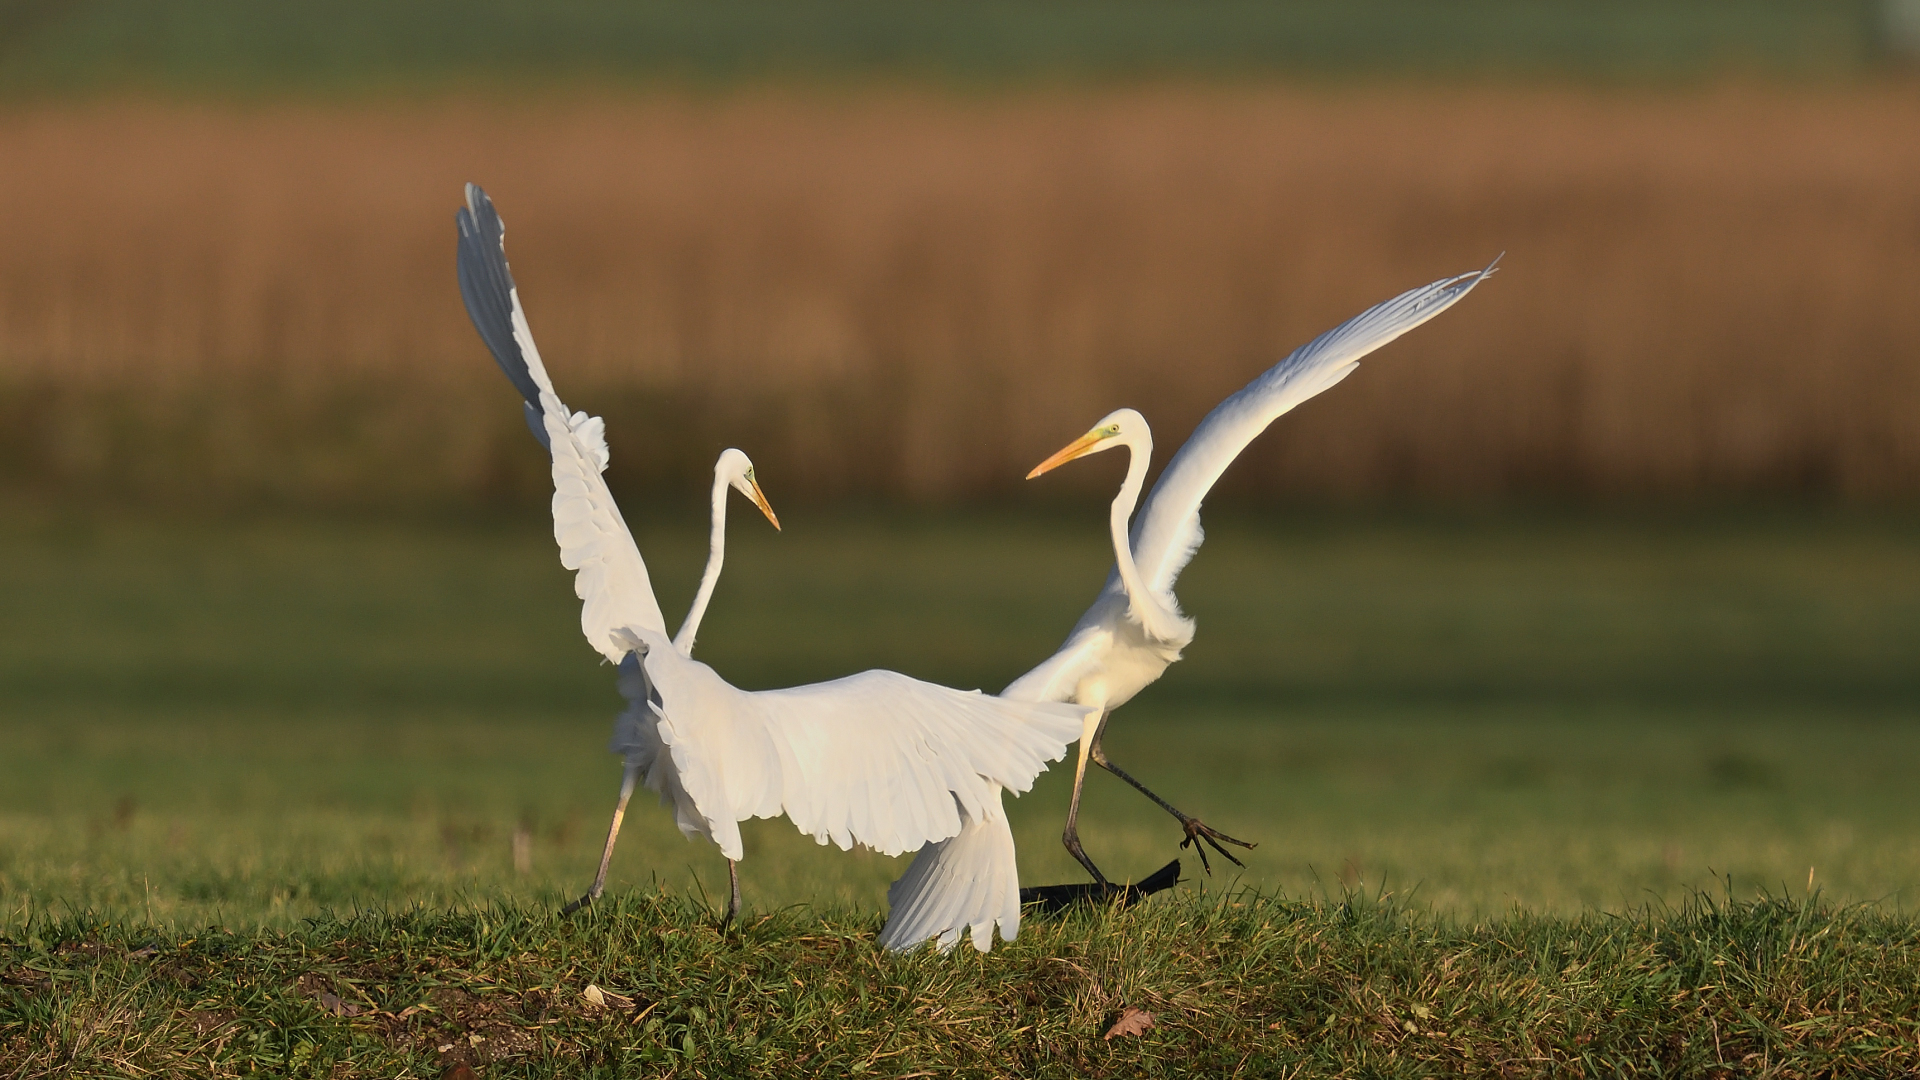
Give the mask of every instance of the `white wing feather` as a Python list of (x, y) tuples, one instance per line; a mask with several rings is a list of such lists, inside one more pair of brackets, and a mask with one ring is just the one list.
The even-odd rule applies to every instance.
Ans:
[(1339, 382), (1356, 368), (1360, 359), (1446, 310), (1494, 272), (1494, 264), (1486, 269), (1441, 280), (1403, 294), (1371, 308), (1304, 345), (1213, 409), (1169, 462), (1135, 520), (1130, 541), (1143, 581), (1157, 592), (1170, 593), (1177, 578), (1203, 541), (1199, 507), (1212, 486), (1243, 449), (1278, 417)]
[(613, 639), (614, 628), (632, 626), (664, 632), (664, 624), (644, 561), (602, 476), (611, 459), (601, 418), (570, 412), (557, 395), (539, 353), (505, 257), (504, 227), (489, 198), (477, 185), (466, 186), (467, 205), (456, 216), (459, 234), (458, 265), (463, 299), (476, 328), (504, 372), (525, 397), (529, 424), (551, 454), (554, 533), (564, 567), (576, 571), (575, 593), (583, 602), (581, 628), (590, 645), (617, 664), (625, 652)]
[(698, 813), (702, 828), (729, 859), (742, 857), (738, 821), (784, 814), (803, 832), (846, 849), (857, 843), (892, 856), (957, 835), (965, 821), (999, 815), (1000, 788), (1027, 791), (1042, 770), (1078, 738), (1086, 707), (1056, 703), (1021, 702), (929, 684), (894, 672), (875, 671), (793, 689), (751, 692), (732, 687), (706, 665), (677, 653), (663, 631), (636, 628), (613, 635), (626, 649), (639, 651), (647, 680), (625, 680), (622, 687), (637, 695), (651, 686), (651, 711), (657, 722), (657, 740), (629, 739), (643, 755), (656, 746), (670, 755), (677, 784)]
[(633, 627), (665, 633), (665, 622), (652, 589), (647, 568), (602, 475), (606, 460), (606, 446), (599, 418), (571, 414), (550, 389), (542, 389), (543, 419), (552, 459), (554, 535), (564, 567), (576, 571), (575, 593), (583, 602), (580, 625), (588, 642), (615, 664), (628, 652), (614, 639), (617, 628)]

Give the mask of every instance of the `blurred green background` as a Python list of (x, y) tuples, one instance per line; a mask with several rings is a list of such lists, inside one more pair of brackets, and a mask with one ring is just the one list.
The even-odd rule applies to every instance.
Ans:
[[(1261, 846), (1200, 884), (1320, 892), (1393, 890), (1462, 914), (1663, 903), (1716, 882), (1910, 906), (1920, 881), (1920, 830), (1908, 804), (1920, 758), (1920, 518), (1904, 480), (1861, 497), (1826, 473), (1787, 467), (1757, 493), (1699, 481), (1622, 492), (1421, 488), (1395, 496), (1243, 495), (1208, 509), (1208, 541), (1178, 589), (1201, 630), (1185, 661), (1115, 716), (1112, 756), (1187, 811)], [(610, 675), (577, 636), (577, 606), (546, 532), (544, 500), (519, 481), (540, 471), (507, 396), (438, 396), (437, 384), (376, 383), (383, 432), (468, 400), (500, 445), (475, 451), (460, 498), (344, 498), (376, 437), (320, 408), (302, 421), (323, 478), (269, 496), (197, 495), (194, 475), (133, 487), (78, 482), (45, 461), (79, 461), (116, 439), (130, 473), (158, 461), (205, 415), (212, 455), (274, 471), (276, 412), (262, 406), (245, 436), (250, 388), (183, 361), (167, 392), (183, 422), (138, 428), (140, 396), (98, 375), (144, 356), (140, 332), (83, 347), (85, 318), (0, 352), (0, 406), (9, 419), (0, 497), (0, 900), (10, 921), (56, 907), (175, 921), (281, 925), (322, 910), (510, 895), (561, 901), (587, 883), (619, 774), (602, 746), (618, 704)], [(1788, 0), (1176, 3), (238, 3), (0, 3), (0, 122), (22, 140), (91, 109), (249, 108), (377, 117), (448, 97), (498, 101), (534, 90), (564, 110), (799, 83), (863, 101), (913, 94), (1132, 93), (1144, 85), (1340, 88), (1421, 98), (1469, 84), (1521, 99), (1571, 81), (1607, 102), (1662, 101), (1678, 87), (1763, 84), (1770, 102), (1865, 93), (1902, 101), (1909, 5)], [(778, 686), (882, 666), (959, 686), (998, 689), (1056, 647), (1106, 574), (1103, 471), (1066, 496), (906, 499), (889, 483), (805, 481), (806, 499), (783, 501), (778, 459), (759, 463), (785, 533), (737, 514), (726, 575), (701, 640), (701, 657), (744, 687)], [(818, 848), (778, 821), (751, 827), (743, 873), (749, 905), (881, 901), (896, 861)], [(678, 482), (622, 495), (671, 619), (688, 600), (704, 549), (699, 468)], [(1174, 823), (1114, 779), (1094, 775), (1083, 827), (1091, 854), (1115, 874), (1140, 877), (1177, 854)], [(629, 815), (614, 885), (724, 890), (724, 865), (648, 804)], [(1013, 807), (1026, 884), (1078, 879), (1057, 840), (1069, 773), (1057, 769)], [(33, 257), (0, 288), (0, 318), (24, 323), (46, 307)], [(1914, 340), (1888, 331), (1858, 387), (1913, 377)], [(756, 414), (719, 412), (701, 438), (754, 445)], [(74, 296), (97, 291), (101, 263), (60, 255)], [(451, 231), (443, 258), (406, 272), (452, 297)], [(1702, 384), (1736, 396), (1765, 381), (1730, 365)], [(316, 394), (367, 400), (349, 364)], [(616, 430), (615, 465), (642, 456), (646, 432)], [(16, 198), (7, 218), (16, 240), (45, 207)], [(58, 132), (0, 175), (31, 179)], [(1056, 417), (1060, 443), (1094, 419), (1076, 406)], [(1343, 292), (1305, 324), (1328, 326), (1349, 314)], [(644, 382), (613, 399), (688, 401)], [(1869, 138), (1910, 138), (1867, 112)], [(1910, 297), (1907, 263), (1879, 286)], [(1813, 289), (1810, 319), (1845, 306)], [(1880, 440), (1910, 458), (1911, 425)], [(298, 353), (299, 322), (267, 339)], [(295, 291), (337, 269), (305, 265)], [(472, 341), (472, 380), (494, 378)], [(80, 420), (41, 423), (59, 401)], [(69, 208), (49, 236), (87, 217)], [(1162, 431), (1163, 459), (1186, 432)]]
[(1167, 0), (885, 3), (878, 0), (718, 0), (708, 3), (560, 0), (555, 3), (333, 0), (262, 4), (233, 0), (9, 0), (0, 29), (7, 83), (55, 90), (94, 89), (128, 83), (245, 90), (290, 87), (378, 91), (451, 81), (622, 79), (686, 76), (718, 80), (806, 75), (840, 79), (872, 74), (940, 75), (970, 79), (1264, 74), (1279, 70), (1337, 74), (1514, 72), (1624, 76), (1695, 76), (1731, 67), (1766, 72), (1847, 72), (1880, 59), (1905, 44), (1898, 0), (1458, 0), (1436, 3), (1413, 0), (1202, 0), (1179, 4)]

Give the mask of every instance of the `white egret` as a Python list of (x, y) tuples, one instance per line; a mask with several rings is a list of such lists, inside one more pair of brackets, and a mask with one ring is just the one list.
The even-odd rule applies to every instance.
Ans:
[[(682, 833), (712, 839), (730, 865), (729, 920), (739, 912), (739, 893), (732, 865), (743, 856), (739, 821), (785, 814), (801, 831), (846, 849), (857, 843), (893, 856), (957, 834), (964, 822), (1002, 819), (1001, 789), (1026, 790), (1049, 761), (1060, 759), (1080, 728), (1087, 709), (1065, 704), (1015, 701), (933, 685), (892, 672), (871, 671), (826, 683), (758, 693), (738, 690), (669, 640), (645, 565), (602, 476), (610, 458), (601, 419), (569, 411), (556, 394), (538, 354), (505, 259), (502, 223), (483, 190), (468, 184), (466, 205), (457, 215), (461, 290), (476, 329), (523, 398), (529, 425), (548, 447), (552, 461), (554, 530), (563, 565), (576, 571), (576, 594), (583, 600), (582, 629), (590, 644), (620, 668), (620, 687), (630, 704), (617, 723), (613, 748), (627, 759), (620, 809), (639, 778), (673, 808)], [(989, 880), (969, 883), (1004, 897), (999, 919), (974, 927), (973, 944), (986, 951), (996, 926), (1007, 940), (1018, 932), (1018, 880), (988, 865)], [(718, 522), (701, 598), (719, 573)], [(680, 644), (691, 650), (697, 610), (682, 628)], [(724, 489), (716, 478), (716, 504), (724, 504)], [(620, 825), (616, 812), (607, 851)]]
[[(1100, 745), (1110, 713), (1158, 678), (1193, 638), (1194, 623), (1183, 615), (1171, 589), (1201, 544), (1200, 504), (1229, 464), (1275, 419), (1349, 375), (1363, 357), (1449, 308), (1495, 271), (1492, 265), (1483, 270), (1438, 281), (1378, 304), (1301, 347), (1212, 410), (1166, 467), (1137, 517), (1133, 513), (1151, 457), (1151, 434), (1144, 418), (1131, 408), (1118, 410), (1028, 474), (1030, 479), (1077, 457), (1125, 446), (1131, 455), (1127, 474), (1109, 512), (1115, 564), (1103, 589), (1055, 654), (1001, 691), (1003, 697), (1037, 701), (1069, 701), (1092, 707), (1084, 723), (1063, 844), (1102, 887), (1110, 884), (1079, 844), (1077, 817), (1086, 768), (1091, 761), (1126, 781), (1178, 819), (1186, 835), (1181, 846), (1194, 845), (1205, 863), (1204, 843), (1238, 864), (1221, 842), (1251, 847), (1180, 811), (1110, 761)], [(890, 891), (892, 915), (882, 938), (894, 948), (908, 947), (933, 938), (950, 945), (957, 924), (944, 922), (926, 896), (943, 882), (980, 878), (989, 862), (1013, 863), (1012, 841), (1003, 821), (970, 821), (956, 837), (928, 845)]]
[[(745, 453), (729, 447), (715, 463), (711, 502), (710, 551), (696, 595), (673, 641), (674, 648), (684, 656), (691, 658), (694, 642), (724, 562), (727, 491), (731, 488), (744, 494), (778, 530), (779, 522), (758, 484), (753, 465)], [(601, 896), (612, 855), (628, 804), (639, 777), (653, 761), (658, 749), (646, 740), (643, 721), (648, 697), (644, 679), (638, 679), (623, 663), (620, 685), (631, 706), (616, 722), (616, 734), (610, 748), (625, 759), (625, 772), (599, 865), (592, 885), (583, 896), (562, 909), (567, 915)], [(738, 907), (738, 875), (733, 860), (729, 860), (730, 912)]]

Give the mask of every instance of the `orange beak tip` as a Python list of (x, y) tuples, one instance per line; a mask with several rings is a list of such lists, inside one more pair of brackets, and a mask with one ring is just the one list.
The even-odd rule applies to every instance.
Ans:
[(1038, 465), (1027, 475), (1027, 479), (1035, 478), (1083, 455), (1092, 449), (1100, 442), (1100, 437), (1095, 433), (1091, 432), (1062, 449)]
[(760, 488), (757, 481), (749, 479), (751, 490), (749, 494), (752, 502), (758, 508), (777, 531), (781, 531), (781, 525), (769, 502)]

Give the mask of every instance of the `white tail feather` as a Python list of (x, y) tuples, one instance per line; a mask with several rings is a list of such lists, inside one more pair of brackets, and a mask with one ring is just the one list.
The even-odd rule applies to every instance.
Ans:
[(956, 836), (922, 847), (905, 874), (889, 888), (890, 915), (879, 941), (888, 950), (904, 951), (934, 940), (942, 953), (958, 943), (962, 928), (971, 927), (971, 942), (981, 953), (990, 950), (996, 927), (1003, 941), (1012, 941), (1019, 931), (1020, 907), (1015, 847), (1006, 816), (996, 804), (984, 819), (968, 821)]

